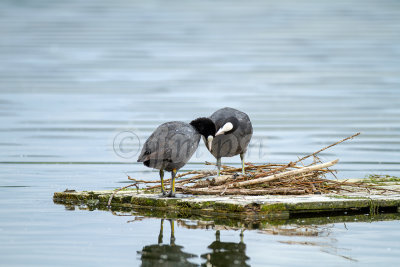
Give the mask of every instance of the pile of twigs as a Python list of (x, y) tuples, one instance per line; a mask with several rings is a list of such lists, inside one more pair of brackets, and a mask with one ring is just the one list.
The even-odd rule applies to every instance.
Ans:
[[(237, 168), (223, 165), (221, 171), (221, 176), (216, 177), (216, 171), (191, 171), (177, 175), (176, 188), (177, 192), (188, 194), (203, 195), (258, 195), (275, 194), (294, 195), (328, 193), (335, 193), (343, 190), (348, 191), (352, 191), (351, 187), (363, 188), (365, 186), (361, 183), (349, 183), (345, 181), (334, 180), (325, 178), (325, 174), (330, 173), (334, 175), (334, 171), (328, 168), (338, 163), (338, 159), (323, 164), (317, 156), (317, 154), (329, 148), (361, 134), (357, 133), (340, 141), (330, 145), (288, 164), (270, 164), (256, 165), (246, 162), (245, 175), (241, 175), (241, 168)], [(154, 190), (160, 187), (159, 181), (147, 181), (139, 180), (127, 177), (135, 183), (123, 188), (142, 185), (146, 183), (145, 189)], [(306, 158), (312, 158), (313, 162), (307, 166), (301, 165)], [(172, 179), (167, 179), (164, 184), (169, 184)], [(183, 177), (189, 178), (179, 179)]]
[[(326, 163), (320, 163), (316, 155), (313, 163), (307, 166), (297, 166), (296, 162), (292, 162), (288, 164), (273, 164), (255, 165), (247, 163), (245, 169), (247, 174), (241, 175), (241, 168), (236, 168), (228, 166), (222, 166), (221, 175), (216, 177), (216, 171), (193, 171), (181, 174), (180, 177), (188, 175), (192, 175), (191, 177), (176, 181), (176, 188), (177, 192), (192, 194), (211, 195), (254, 195), (277, 194), (291, 194), (296, 195), (331, 191), (338, 187), (340, 183), (335, 181), (329, 180), (324, 178), (325, 173), (334, 172), (327, 167), (333, 166), (338, 160), (331, 161)], [(160, 183), (158, 181), (140, 181), (129, 178), (137, 183)], [(159, 184), (146, 187), (146, 189), (155, 189), (161, 186)], [(171, 179), (165, 181), (167, 185)]]
[(290, 163), (286, 165), (271, 165), (273, 164), (260, 165), (246, 164), (246, 175), (238, 175), (236, 169), (226, 166), (222, 170), (223, 175), (209, 179), (204, 179), (190, 185), (182, 186), (177, 186), (177, 190), (183, 193), (213, 195), (255, 195), (278, 194), (288, 194), (297, 195), (327, 191), (326, 184), (329, 180), (322, 178), (326, 173), (331, 171), (327, 168), (339, 162), (336, 160), (330, 162), (318, 164), (314, 163), (308, 166), (300, 167), (294, 163)]

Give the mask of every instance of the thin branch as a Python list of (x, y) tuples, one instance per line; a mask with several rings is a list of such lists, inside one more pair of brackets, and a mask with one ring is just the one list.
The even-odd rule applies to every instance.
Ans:
[(196, 195), (198, 194), (205, 195), (261, 195), (278, 194), (287, 195), (285, 194), (295, 195), (299, 195), (304, 194), (306, 193), (304, 189), (279, 188), (271, 189), (231, 189), (225, 188), (221, 190), (216, 189), (192, 188), (180, 188), (178, 189), (184, 193), (188, 193)]
[(343, 142), (353, 138), (361, 134), (359, 131), (358, 133), (357, 133), (353, 135), (343, 139), (335, 143), (321, 149), (313, 153), (303, 157), (293, 163), (297, 163), (303, 161), (305, 159), (315, 155), (327, 149)]
[(113, 198), (116, 193), (127, 188), (135, 186), (137, 189), (137, 190), (139, 189), (137, 183), (133, 183), (135, 184), (132, 184), (122, 187), (118, 189), (114, 190), (113, 194), (111, 195), (107, 204), (107, 207), (110, 207), (111, 206), (111, 202)]
[(228, 188), (241, 187), (268, 182), (282, 178), (280, 177), (290, 176), (307, 172), (310, 172), (316, 170), (321, 169), (335, 165), (339, 160), (338, 159), (325, 163), (311, 166), (298, 169), (271, 175), (266, 177), (251, 180), (240, 182), (235, 183), (228, 185)]

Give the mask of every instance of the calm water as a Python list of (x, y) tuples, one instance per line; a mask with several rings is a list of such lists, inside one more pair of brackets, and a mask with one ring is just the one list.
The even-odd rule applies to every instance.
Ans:
[[(341, 223), (306, 227), (317, 234), (311, 236), (276, 234), (270, 231), (246, 230), (241, 243), (240, 231), (222, 229), (218, 243), (215, 229), (189, 229), (183, 225), (197, 222), (175, 221), (175, 246), (170, 246), (170, 222), (164, 221), (163, 247), (159, 244), (160, 219), (150, 218), (132, 222), (134, 216), (117, 216), (105, 211), (68, 210), (52, 203), (52, 193), (66, 189), (87, 190), (112, 189), (127, 184), (126, 175), (148, 179), (157, 179), (157, 173), (135, 162), (139, 147), (156, 126), (168, 120), (188, 121), (199, 116), (207, 116), (220, 107), (229, 106), (246, 111), (253, 121), (254, 134), (247, 160), (253, 162), (287, 162), (360, 131), (363, 135), (320, 154), (323, 160), (340, 159), (337, 178), (360, 178), (370, 174), (400, 175), (400, 3), (396, 1), (192, 1), (88, 1), (20, 1), (2, 0), (0, 7), (0, 265), (9, 266), (94, 266), (115, 264), (121, 266), (151, 265), (159, 250), (170, 251), (181, 264), (205, 264), (207, 260), (226, 257), (226, 264), (258, 266), (297, 266), (378, 265), (397, 266), (400, 259), (399, 221)], [(213, 160), (202, 143), (185, 170), (212, 168), (202, 163)], [(238, 158), (223, 159), (223, 163), (240, 166)], [(212, 248), (220, 246), (225, 254), (212, 254)]]

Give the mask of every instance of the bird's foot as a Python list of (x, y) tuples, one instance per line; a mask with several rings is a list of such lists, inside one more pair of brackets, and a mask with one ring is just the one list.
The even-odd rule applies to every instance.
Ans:
[(175, 197), (175, 192), (174, 192), (171, 190), (167, 195), (166, 193), (166, 197)]
[(162, 189), (160, 197), (164, 197), (168, 195), (167, 194), (164, 189), (163, 191)]

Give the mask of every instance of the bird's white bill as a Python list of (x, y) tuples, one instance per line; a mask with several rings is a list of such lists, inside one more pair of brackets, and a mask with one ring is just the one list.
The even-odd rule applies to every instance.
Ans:
[(211, 151), (212, 148), (213, 136), (209, 135), (211, 136), (208, 136), (207, 141), (207, 145), (209, 150)]
[(218, 130), (215, 136), (216, 136), (226, 133), (224, 132), (228, 132), (232, 130), (233, 128), (233, 124), (229, 122), (227, 123), (222, 127)]

